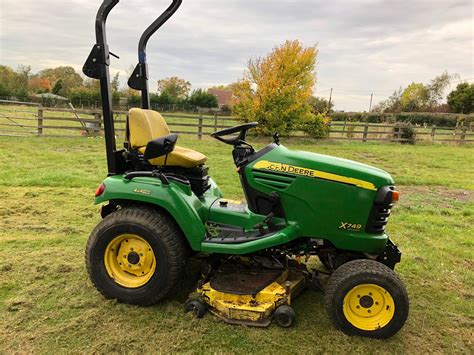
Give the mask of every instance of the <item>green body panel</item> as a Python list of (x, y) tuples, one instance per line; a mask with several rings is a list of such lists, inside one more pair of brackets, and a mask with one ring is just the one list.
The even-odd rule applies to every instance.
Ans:
[[(388, 237), (386, 234), (378, 235), (368, 234), (364, 232), (376, 193), (376, 189), (388, 185), (394, 185), (392, 177), (385, 171), (363, 164), (348, 160), (314, 153), (299, 151), (292, 151), (280, 145), (258, 159), (247, 165), (244, 172), (250, 185), (257, 190), (267, 193), (277, 191), (282, 201), (287, 219), (298, 223), (301, 235), (314, 238), (326, 239), (332, 242), (337, 248), (366, 252), (374, 252), (382, 250), (385, 246)], [(277, 172), (281, 175), (292, 176), (291, 183), (283, 184), (282, 189), (276, 189), (260, 177), (274, 173), (267, 170), (253, 169), (256, 164), (261, 161), (268, 161), (325, 172), (339, 176), (353, 178), (372, 183), (375, 187), (374, 191), (349, 184), (311, 177)], [(361, 226), (358, 230), (348, 230), (340, 228), (342, 223)]]
[(162, 185), (159, 179), (147, 177), (134, 178), (133, 180), (125, 180), (122, 175), (116, 175), (108, 178), (103, 181), (106, 186), (105, 192), (100, 196), (96, 198), (96, 204), (114, 200), (123, 200), (138, 201), (151, 204), (156, 205), (166, 210), (175, 220), (185, 235), (190, 245), (193, 250), (200, 250), (201, 244), (206, 234), (205, 227), (203, 221), (208, 220), (210, 207), (215, 200), (222, 197), (222, 193), (215, 183), (211, 180), (211, 187), (202, 199), (197, 198), (192, 192), (189, 186), (173, 182), (168, 186)]
[[(245, 205), (240, 208), (222, 208), (219, 202), (223, 195), (215, 183), (211, 178), (211, 188), (199, 199), (191, 190), (189, 186), (175, 182), (167, 186), (161, 184), (160, 179), (145, 177), (135, 178), (129, 182), (120, 175), (107, 178), (104, 182), (106, 186), (105, 192), (95, 200), (97, 204), (112, 200), (130, 200), (154, 204), (166, 210), (176, 221), (182, 230), (193, 250), (198, 251), (232, 254), (246, 254), (283, 244), (302, 237), (314, 238), (327, 240), (340, 249), (371, 253), (380, 253), (384, 248), (388, 239), (386, 234), (375, 235), (366, 233), (365, 228), (373, 204), (377, 189), (394, 183), (390, 175), (382, 170), (352, 161), (308, 152), (292, 151), (280, 145), (272, 149), (247, 165), (241, 172), (253, 189), (266, 194), (277, 192), (281, 200), (286, 218), (273, 218), (273, 222), (285, 226), (277, 232), (269, 236), (256, 240), (238, 244), (221, 244), (205, 242), (207, 222), (240, 227), (248, 232), (267, 217), (252, 212)], [(262, 164), (269, 162), (294, 167), (293, 171), (278, 171), (262, 168)], [(343, 225), (352, 227), (343, 229)]]

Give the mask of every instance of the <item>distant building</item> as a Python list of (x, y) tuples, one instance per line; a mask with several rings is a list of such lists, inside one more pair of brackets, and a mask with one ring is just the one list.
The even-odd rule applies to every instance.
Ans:
[(208, 93), (209, 93), (217, 97), (219, 108), (221, 108), (224, 106), (231, 106), (232, 96), (232, 91), (227, 90), (213, 89), (208, 89)]

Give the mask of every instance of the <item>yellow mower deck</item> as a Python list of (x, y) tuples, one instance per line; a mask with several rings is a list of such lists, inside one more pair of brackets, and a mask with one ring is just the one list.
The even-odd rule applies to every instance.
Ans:
[(290, 305), (293, 300), (303, 289), (306, 277), (304, 273), (296, 269), (288, 269), (283, 271), (267, 270), (242, 270), (230, 272), (218, 272), (210, 281), (203, 284), (197, 291), (201, 295), (201, 300), (207, 304), (210, 312), (228, 323), (264, 327), (270, 325), (275, 310), (282, 305)]

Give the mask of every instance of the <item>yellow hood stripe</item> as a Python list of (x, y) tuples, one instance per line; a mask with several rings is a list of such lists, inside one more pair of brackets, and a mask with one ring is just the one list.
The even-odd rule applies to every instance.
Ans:
[(314, 178), (318, 178), (352, 185), (369, 190), (377, 191), (377, 190), (374, 184), (363, 180), (348, 177), (316, 170), (290, 165), (274, 162), (264, 160), (256, 163), (253, 167), (254, 169), (271, 170), (269, 171), (281, 172), (296, 175), (304, 176)]

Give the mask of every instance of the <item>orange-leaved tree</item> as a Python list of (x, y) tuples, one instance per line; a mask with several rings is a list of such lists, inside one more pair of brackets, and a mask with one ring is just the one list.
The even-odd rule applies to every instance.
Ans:
[(234, 113), (246, 121), (256, 121), (260, 122), (259, 132), (266, 135), (270, 135), (277, 131), (283, 134), (288, 134), (302, 125), (315, 119), (309, 104), (315, 83), (315, 65), (318, 52), (316, 46), (304, 47), (298, 40), (288, 41), (272, 50), (266, 57), (250, 60), (243, 78), (234, 86)]

